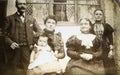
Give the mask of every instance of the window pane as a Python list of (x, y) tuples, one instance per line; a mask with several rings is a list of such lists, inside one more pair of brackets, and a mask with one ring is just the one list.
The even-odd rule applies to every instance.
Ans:
[[(33, 13), (31, 14), (38, 20), (39, 24), (43, 24), (43, 21), (46, 16), (50, 14), (52, 14), (56, 15), (57, 18), (59, 22), (57, 23), (63, 23), (63, 22), (71, 24), (73, 23), (77, 23), (76, 20), (79, 21), (80, 18), (86, 17), (92, 19), (90, 20), (94, 20), (93, 16), (93, 12), (95, 9), (100, 7), (99, 2), (100, 0), (31, 0), (31, 3), (29, 0), (30, 4), (29, 2), (28, 5), (27, 13), (29, 14)], [(77, 12), (75, 9), (77, 8)], [(77, 7), (76, 4), (76, 3), (77, 3)], [(74, 2), (76, 1), (78, 2)]]

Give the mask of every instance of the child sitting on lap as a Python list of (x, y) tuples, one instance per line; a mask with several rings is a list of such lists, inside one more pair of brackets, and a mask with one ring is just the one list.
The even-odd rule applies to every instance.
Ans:
[(50, 46), (48, 44), (48, 37), (47, 36), (43, 34), (43, 35), (39, 37), (37, 45), (35, 45), (36, 49), (33, 50), (31, 54), (30, 62), (31, 62), (29, 66), (28, 65), (28, 69), (30, 69), (36, 74), (41, 74), (53, 72), (60, 72), (60, 68), (61, 69), (58, 61), (56, 57), (55, 58), (55, 53), (56, 55), (57, 51), (53, 52), (53, 50), (51, 50)]

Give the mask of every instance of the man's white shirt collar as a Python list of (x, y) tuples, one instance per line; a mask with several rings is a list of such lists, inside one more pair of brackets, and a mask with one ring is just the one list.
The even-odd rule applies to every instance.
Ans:
[[(23, 13), (23, 16), (20, 16), (20, 18), (24, 24), (25, 20), (25, 13)], [(17, 12), (18, 15), (21, 15), (19, 14), (21, 13)]]

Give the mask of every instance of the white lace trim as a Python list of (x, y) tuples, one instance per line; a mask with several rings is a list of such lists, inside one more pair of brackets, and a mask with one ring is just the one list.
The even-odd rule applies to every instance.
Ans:
[(95, 38), (96, 36), (92, 34), (85, 34), (79, 33), (81, 34), (76, 35), (79, 40), (81, 40), (82, 44), (81, 42), (81, 45), (86, 47), (88, 49), (92, 47), (93, 47), (93, 43), (92, 42)]

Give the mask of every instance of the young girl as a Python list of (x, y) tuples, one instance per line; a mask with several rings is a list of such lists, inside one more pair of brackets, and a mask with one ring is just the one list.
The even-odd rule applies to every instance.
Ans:
[(34, 46), (38, 49), (35, 50), (35, 48), (32, 52), (31, 57), (31, 62), (28, 68), (29, 69), (33, 69), (33, 71), (37, 74), (42, 74), (52, 72), (59, 72), (60, 70), (60, 66), (58, 61), (56, 57), (55, 58), (55, 54), (57, 54), (56, 50), (55, 52), (53, 52), (48, 44), (48, 37), (44, 34), (39, 37), (37, 45)]

